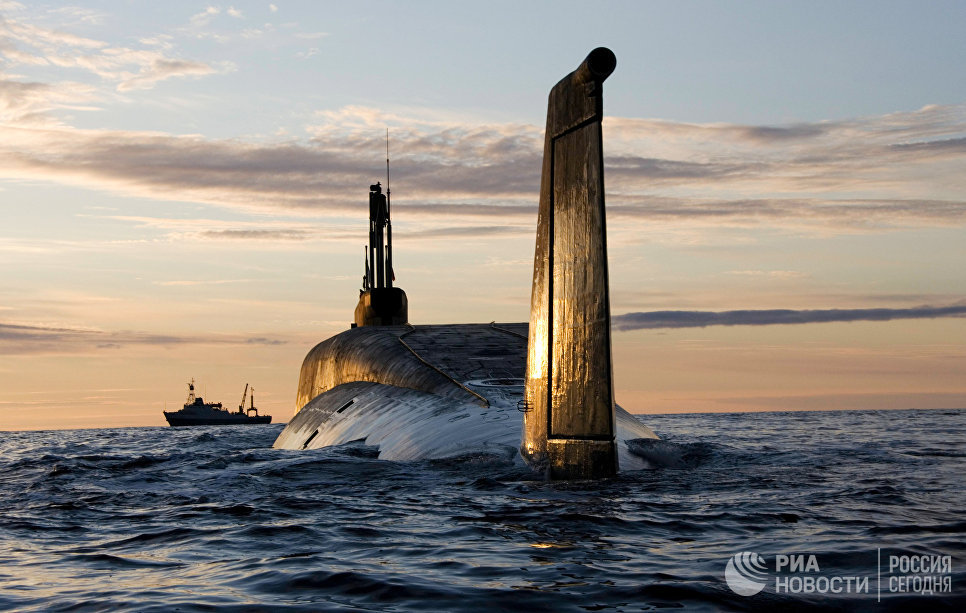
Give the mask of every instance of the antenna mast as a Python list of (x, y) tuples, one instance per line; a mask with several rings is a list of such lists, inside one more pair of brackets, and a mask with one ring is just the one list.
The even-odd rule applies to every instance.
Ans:
[(369, 186), (369, 243), (366, 248), (366, 274), (363, 279), (363, 285), (354, 314), (353, 327), (374, 326), (405, 325), (408, 320), (408, 300), (402, 288), (394, 287), (395, 278), (392, 256), (392, 227), (390, 213), (390, 182), (391, 178), (389, 129), (386, 127), (386, 185), (379, 182)]
[(386, 133), (386, 151), (387, 181), (386, 199), (387, 223), (387, 241), (386, 262), (387, 266), (386, 277), (386, 285), (391, 288), (395, 278), (392, 263), (392, 238), (391, 215), (390, 159), (389, 148), (389, 130), (387, 126)]

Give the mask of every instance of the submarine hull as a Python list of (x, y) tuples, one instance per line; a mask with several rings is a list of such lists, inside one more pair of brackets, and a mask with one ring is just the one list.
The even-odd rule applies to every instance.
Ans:
[[(527, 354), (527, 323), (498, 324), (491, 324), (362, 327), (350, 329), (317, 345), (303, 361), (299, 387), (299, 409), (273, 445), (282, 449), (313, 449), (356, 441), (378, 447), (380, 459), (403, 461), (436, 459), (472, 454), (497, 456), (523, 462), (519, 452), (526, 408), (523, 403)], [(617, 407), (617, 449), (622, 469), (641, 469), (649, 465), (644, 458), (634, 455), (629, 441), (658, 437), (629, 413)], [(537, 463), (531, 465), (538, 470), (547, 468)]]

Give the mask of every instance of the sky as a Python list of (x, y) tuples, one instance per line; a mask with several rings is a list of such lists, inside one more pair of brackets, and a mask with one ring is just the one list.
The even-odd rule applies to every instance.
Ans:
[(966, 408), (966, 37), (966, 2), (644, 2), (447, 2), (0, 2), (0, 430), (164, 425), (162, 410), (180, 407), (191, 377), (207, 399), (234, 406), (249, 382), (261, 411), (282, 422), (293, 413), (300, 362), (313, 345), (349, 327), (363, 272), (368, 185), (385, 180), (386, 130), (391, 134), (395, 275), (409, 297), (412, 324), (527, 321), (547, 93), (597, 45), (612, 48), (619, 64), (604, 86), (604, 146), (617, 402), (634, 413), (828, 409)]

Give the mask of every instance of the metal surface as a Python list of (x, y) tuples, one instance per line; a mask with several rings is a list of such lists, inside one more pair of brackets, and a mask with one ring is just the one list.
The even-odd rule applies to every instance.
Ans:
[(386, 196), (382, 194), (381, 185), (378, 181), (376, 185), (371, 185), (369, 197), (370, 205), (370, 259), (375, 265), (369, 272), (375, 276), (374, 280), (370, 278), (370, 287), (382, 288), (386, 287), (385, 278), (385, 250), (384, 231), (388, 222), (389, 215)]
[(369, 243), (366, 250), (365, 273), (359, 299), (354, 314), (353, 327), (404, 325), (408, 323), (408, 299), (404, 291), (400, 288), (393, 287), (394, 275), (392, 264), (392, 249), (390, 207), (388, 194), (383, 194), (380, 182), (370, 186), (369, 201)]
[(593, 50), (578, 68), (555, 85), (549, 96), (531, 301), (524, 429), (520, 452), (533, 463), (547, 465), (551, 478), (595, 478), (614, 475), (618, 469), (615, 440), (615, 408), (613, 392), (602, 145), (602, 84), (617, 64), (612, 51), (600, 48)]
[[(460, 385), (487, 399), (485, 404), (395, 385), (366, 381), (353, 381), (337, 385), (316, 396), (289, 421), (273, 445), (277, 449), (314, 449), (357, 441), (376, 447), (380, 459), (405, 461), (444, 458), (471, 454), (497, 456), (509, 461), (522, 462), (518, 447), (523, 426), (523, 416), (516, 408), (516, 404), (523, 396), (523, 366), (525, 352), (521, 343), (517, 357), (520, 367), (513, 377), (462, 380)], [(648, 468), (648, 461), (634, 452), (635, 440), (655, 437), (653, 432), (624, 410), (618, 407), (617, 420), (618, 451), (622, 468), (630, 470)], [(426, 326), (426, 330), (417, 329), (427, 347), (438, 337), (462, 337), (467, 348), (488, 346), (495, 340), (484, 325)], [(441, 345), (418, 357), (440, 368), (459, 364), (462, 351), (457, 347), (446, 347)], [(458, 377), (465, 369), (457, 365), (449, 374)], [(515, 324), (525, 331), (527, 324)]]
[[(307, 449), (358, 441), (377, 446), (380, 459), (410, 460), (448, 457), (465, 453), (495, 453), (526, 462), (551, 478), (596, 478), (614, 475), (619, 467), (638, 470), (649, 464), (636, 450), (640, 439), (656, 437), (652, 431), (614, 403), (611, 369), (611, 347), (601, 131), (601, 84), (617, 63), (609, 49), (595, 49), (578, 69), (559, 82), (550, 93), (534, 269), (530, 324), (384, 325), (407, 321), (393, 318), (390, 292), (402, 291), (391, 286), (391, 255), (383, 269), (381, 222), (383, 211), (377, 185), (372, 187), (367, 270), (353, 328), (313, 347), (302, 364), (295, 415), (274, 443), (276, 448)], [(388, 204), (385, 200), (385, 227), (391, 233)]]
[(344, 383), (356, 381), (369, 381), (418, 390), (464, 402), (486, 405), (486, 400), (464, 386), (462, 382), (479, 379), (522, 378), (525, 365), (525, 345), (526, 324), (465, 324), (352, 328), (320, 343), (309, 352), (302, 365), (296, 402), (296, 412), (318, 395)]
[(515, 442), (520, 428), (510, 420), (513, 410), (506, 407), (483, 407), (473, 402), (463, 402), (426, 392), (373, 382), (352, 382), (338, 386), (314, 399), (291, 420), (273, 445), (277, 448), (298, 449), (317, 448), (359, 440), (379, 448), (379, 458), (390, 460), (412, 460), (433, 459), (489, 450), (504, 456), (516, 455)]
[(478, 398), (464, 389), (453, 379), (433, 368), (399, 341), (399, 337), (411, 329), (406, 326), (353, 327), (321, 343), (311, 350), (304, 360), (301, 368), (298, 393), (296, 401), (296, 411), (320, 394), (344, 383), (359, 381), (376, 382), (418, 390), (463, 402), (479, 402)]
[(319, 344), (305, 357), (300, 377), (296, 414), (276, 441), (275, 448), (315, 448), (363, 438), (380, 447), (380, 456), (389, 459), (427, 459), (489, 445), (514, 450), (521, 428), (514, 406), (521, 397), (526, 350), (526, 324), (507, 324), (468, 324), (353, 328)]
[(408, 321), (408, 297), (402, 289), (397, 287), (383, 287), (370, 289), (361, 293), (354, 314), (353, 322), (354, 326), (391, 326), (406, 325)]

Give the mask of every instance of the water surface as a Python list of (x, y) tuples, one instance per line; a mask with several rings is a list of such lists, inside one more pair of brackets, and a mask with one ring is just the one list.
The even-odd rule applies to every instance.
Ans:
[[(281, 425), (184, 428), (143, 428), (3, 433), (0, 439), (0, 608), (30, 611), (321, 611), (330, 610), (445, 611), (580, 611), (824, 609), (829, 610), (964, 610), (966, 606), (966, 486), (966, 410), (932, 411), (791, 412), (646, 416), (645, 421), (666, 441), (643, 450), (662, 466), (597, 483), (545, 483), (507, 457), (475, 456), (415, 464), (379, 461), (372, 448), (359, 444), (302, 452), (271, 449)], [(771, 566), (779, 554), (814, 555), (821, 570), (812, 576), (867, 577), (870, 593), (776, 594), (773, 572), (761, 593), (746, 597), (732, 592), (723, 576), (729, 557), (744, 551), (759, 553)], [(889, 594), (887, 583), (877, 584), (879, 555), (950, 555), (951, 594)]]

